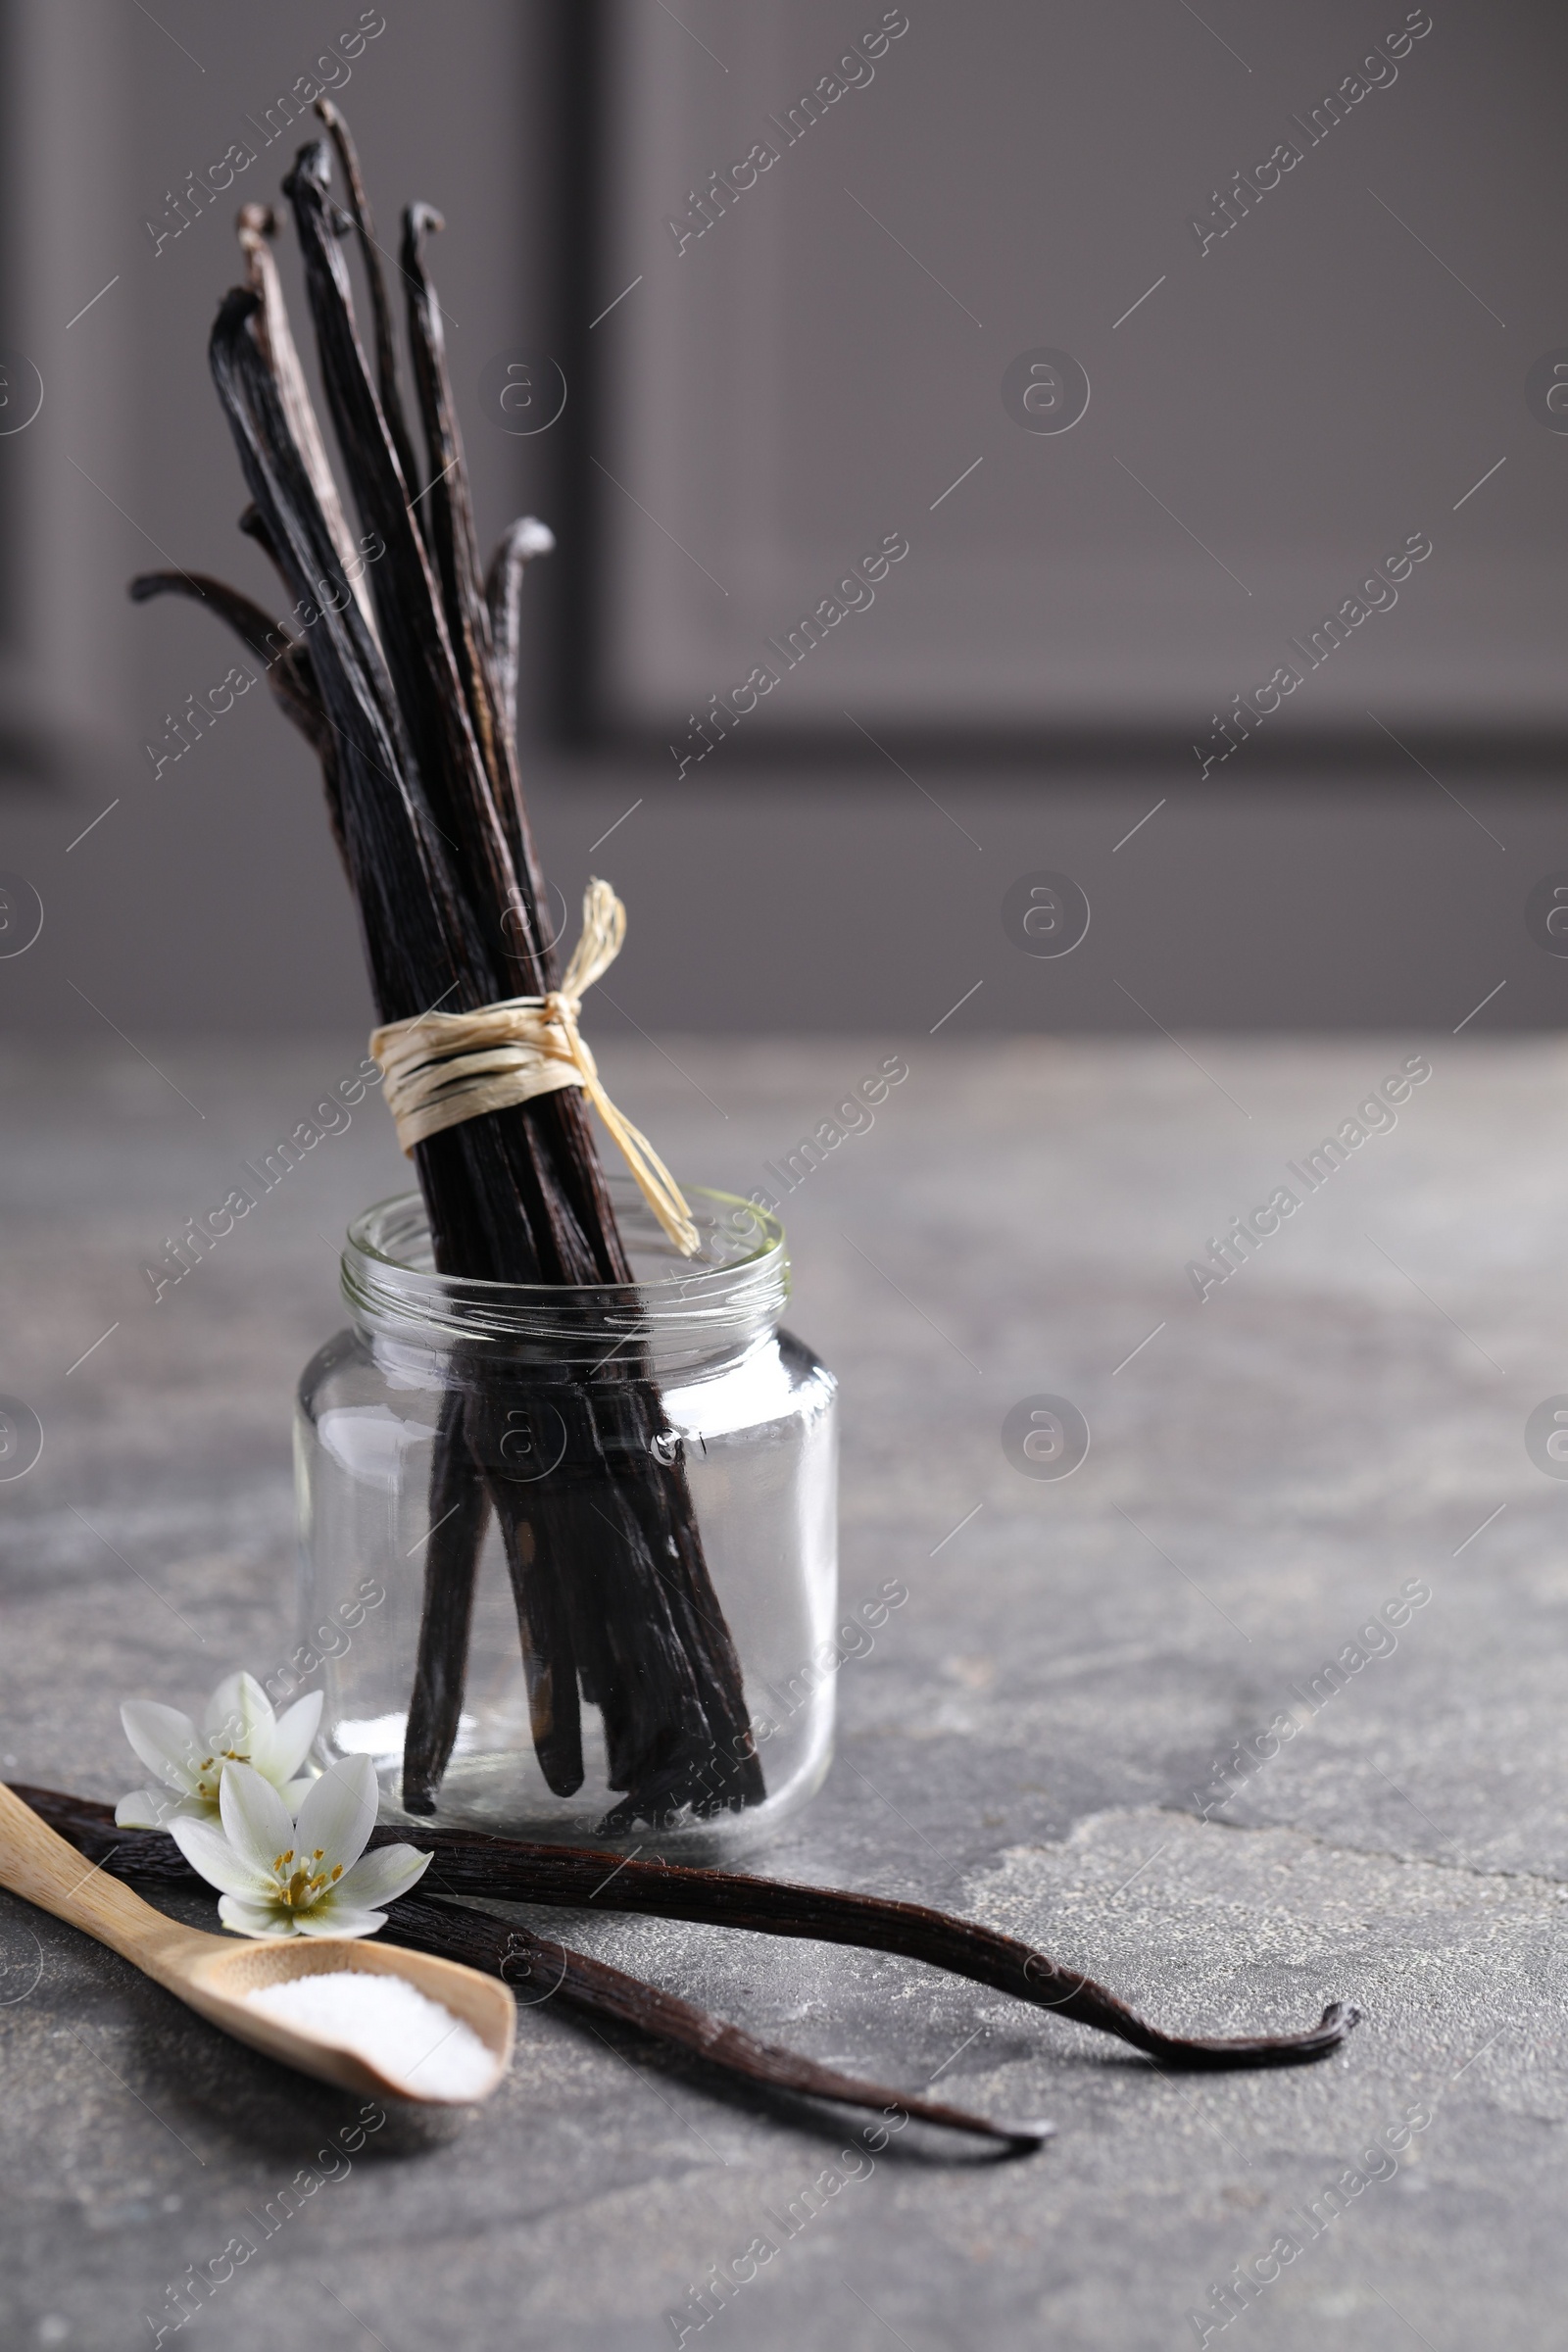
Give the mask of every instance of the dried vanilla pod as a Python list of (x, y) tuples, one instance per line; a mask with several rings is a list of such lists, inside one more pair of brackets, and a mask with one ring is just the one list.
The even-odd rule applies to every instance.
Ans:
[[(419, 1831), (420, 1844), (435, 1855), (425, 1891), (466, 1903), (488, 1900), (644, 1914), (900, 1954), (970, 1980), (1126, 2041), (1165, 2068), (1208, 2072), (1312, 2063), (1340, 2047), (1360, 2019), (1353, 2005), (1326, 2005), (1318, 2024), (1302, 2033), (1223, 2037), (1174, 2034), (1151, 2026), (1107, 1988), (1007, 1935), (928, 1907), (830, 1888), (434, 1828)], [(111, 1808), (90, 1800), (18, 1784), (16, 1793), (87, 1857), (118, 1876), (199, 1885), (172, 1838), (161, 1832), (117, 1829)], [(400, 1840), (403, 1831), (386, 1825), (371, 1832), (370, 1847)], [(455, 1940), (419, 1945), (462, 1959), (471, 1951)], [(388, 1928), (395, 1933), (411, 1896), (388, 1907)]]
[[(333, 203), (327, 143), (305, 145), (286, 180), (346, 497), (340, 501), (287, 321), (265, 208), (246, 206), (239, 222), (250, 283), (224, 298), (211, 343), (212, 367), (253, 502), (242, 524), (277, 568), (297, 632), (292, 638), (238, 593), (172, 574), (145, 575), (131, 592), (200, 594), (267, 665), (271, 689), (318, 753), (334, 831), (358, 905), (372, 992), (383, 1025), (438, 1006), (463, 1012), (555, 986), (554, 945), (539, 921), (543, 891), (518, 783), (515, 731), (517, 592), (524, 564), (549, 538), (535, 522), (514, 525), (483, 575), (423, 242), (439, 217), (416, 205), (406, 216), (402, 264), (428, 473), (422, 483), (400, 398), (384, 274), (352, 142), (339, 113), (319, 105), (349, 181), (350, 215)], [(568, 1431), (561, 1474), (532, 1487), (508, 1474), (498, 1438), (522, 1396), (470, 1353), (455, 1352), (431, 1462), (431, 1540), (403, 1759), (405, 1809), (433, 1812), (457, 1734), (479, 1548), (494, 1517), (514, 1587), (536, 1748), (549, 1786), (564, 1795), (582, 1783), (581, 1704), (600, 1708), (615, 1804), (606, 1833), (758, 1804), (765, 1792), (735, 1652), (709, 1574), (685, 1471), (643, 1354), (624, 1347), (596, 1368), (549, 1367), (545, 1385)], [(413, 1152), (440, 1271), (501, 1282), (585, 1286), (632, 1281), (580, 1093), (565, 1088), (429, 1135)], [(357, 233), (374, 313), (374, 371), (362, 349), (340, 238)]]

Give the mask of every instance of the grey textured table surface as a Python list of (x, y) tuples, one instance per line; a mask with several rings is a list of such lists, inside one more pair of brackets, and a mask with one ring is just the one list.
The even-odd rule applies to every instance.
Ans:
[[(843, 1597), (900, 1576), (912, 1597), (839, 1680), (840, 1748), (825, 1791), (760, 1868), (941, 1902), (1032, 1937), (1177, 2028), (1304, 2025), (1332, 1994), (1367, 2011), (1343, 2056), (1294, 2073), (1176, 2079), (1068, 2024), (907, 1963), (651, 1921), (573, 1920), (579, 1940), (777, 2039), (1000, 2113), (1053, 2115), (1060, 2135), (1037, 2157), (999, 2164), (912, 2129), (871, 2161), (837, 2115), (753, 2103), (626, 2036), (610, 2043), (543, 2005), (522, 2010), (514, 2073), (487, 2109), (440, 2124), (397, 2118), (278, 2228), (192, 2326), (233, 2352), (464, 2344), (607, 2352), (676, 2342), (694, 2286), (763, 2235), (779, 2249), (690, 2343), (841, 2348), (1059, 2345), (1116, 2352), (1196, 2342), (1212, 2286), (1244, 2262), (1279, 2272), (1223, 2333), (1261, 2347), (1549, 2345), (1562, 2341), (1568, 1737), (1568, 1492), (1526, 1455), (1526, 1416), (1568, 1384), (1568, 1052), (1480, 1039), (989, 1047), (945, 1037), (906, 1047), (911, 1075), (786, 1205), (799, 1277), (792, 1320), (843, 1377)], [(43, 1456), (4, 1487), (3, 1762), (8, 1773), (112, 1797), (135, 1779), (115, 1707), (129, 1692), (190, 1703), (234, 1662), (268, 1666), (291, 1640), (290, 1388), (305, 1357), (339, 1323), (333, 1249), (347, 1215), (403, 1176), (373, 1101), (156, 1307), (139, 1264), (358, 1058), (350, 1040), (265, 1055), (180, 1050), (44, 1067), (8, 1058), (3, 1389), (42, 1416)], [(0, 1897), (0, 2019), (8, 2127), (0, 2140), (0, 2334), (7, 2346), (145, 2344), (179, 2275), (220, 2253), (357, 2107), (224, 2042), (111, 1955), (24, 1905)], [(681, 1043), (603, 1056), (618, 1098), (691, 1177), (748, 1188), (900, 1041), (760, 1049)], [(1434, 1075), (1201, 1305), (1182, 1269), (1424, 1042)], [(1066, 1394), (1094, 1432), (1083, 1469), (1059, 1484), (1019, 1477), (1000, 1444), (1006, 1409), (1035, 1392)], [(1329, 1695), (1320, 1671), (1410, 1579), (1432, 1592), (1396, 1638)], [(1205, 1821), (1215, 1761), (1284, 1713), (1295, 1735)], [(1430, 2119), (1395, 2156), (1363, 2158), (1414, 2107)]]

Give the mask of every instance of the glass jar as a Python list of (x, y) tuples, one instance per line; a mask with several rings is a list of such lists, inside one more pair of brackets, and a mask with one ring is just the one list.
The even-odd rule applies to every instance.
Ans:
[(732, 1195), (689, 1192), (702, 1248), (679, 1258), (627, 1180), (610, 1187), (637, 1281), (583, 1289), (476, 1282), (436, 1273), (423, 1202), (414, 1194), (376, 1204), (349, 1228), (341, 1277), (353, 1324), (316, 1354), (301, 1379), (296, 1419), (302, 1643), (293, 1660), (303, 1686), (324, 1687), (318, 1755), (369, 1754), (381, 1785), (382, 1817), (718, 1861), (758, 1844), (818, 1788), (830, 1759), (834, 1679), (816, 1663), (836, 1615), (836, 1382), (810, 1350), (778, 1326), (790, 1291), (785, 1237), (777, 1219)]

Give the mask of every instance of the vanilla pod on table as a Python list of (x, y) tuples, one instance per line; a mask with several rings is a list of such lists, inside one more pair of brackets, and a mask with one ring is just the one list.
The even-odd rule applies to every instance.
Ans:
[[(514, 1986), (531, 2006), (547, 2000), (589, 2018), (628, 2028), (754, 2084), (949, 2128), (996, 2144), (1001, 2152), (1022, 2153), (1041, 2144), (1054, 2130), (1049, 2123), (995, 2121), (959, 2107), (851, 2076), (776, 2044), (762, 2042), (694, 2005), (611, 1965), (467, 1904), (427, 1900), (423, 1891), (389, 1905), (382, 1932), (388, 1940), (481, 1970)], [(119, 1831), (107, 1805), (19, 1784), (14, 1791), (64, 1838), (113, 1876), (172, 1887), (211, 1890), (165, 1832)]]
[[(331, 826), (357, 902), (372, 991), (383, 1025), (431, 1010), (465, 1011), (556, 986), (555, 956), (539, 921), (544, 893), (518, 783), (515, 713), (517, 589), (542, 526), (514, 523), (483, 575), (424, 244), (441, 218), (421, 204), (406, 212), (401, 260), (423, 455), (416, 457), (399, 387), (385, 280), (353, 145), (340, 114), (318, 103), (345, 172), (350, 212), (333, 203), (326, 142), (303, 146), (285, 184), (300, 243), (322, 382), (350, 500), (375, 560), (356, 563), (283, 310), (265, 207), (246, 206), (239, 222), (250, 277), (220, 304), (209, 356), (252, 503), (241, 523), (274, 564), (301, 626), (297, 637), (220, 582), (177, 571), (141, 575), (132, 597), (177, 594), (205, 600), (267, 666), (275, 698), (319, 755)], [(494, 1518), (514, 1591), (535, 1750), (548, 1787), (565, 1797), (584, 1780), (581, 1706), (598, 1706), (615, 1804), (601, 1824), (605, 1835), (755, 1805), (766, 1794), (735, 1650), (710, 1580), (684, 1466), (645, 1356), (625, 1347), (595, 1368), (550, 1367), (549, 1395), (568, 1433), (560, 1474), (534, 1485), (511, 1477), (498, 1441), (527, 1388), (459, 1348), (451, 1355), (433, 1450), (420, 1626), (406, 1727), (402, 1804), (415, 1815), (433, 1813), (457, 1737), (479, 1551)], [(495, 1282), (581, 1286), (632, 1282), (580, 1093), (565, 1088), (430, 1135), (414, 1152), (439, 1272)], [(362, 347), (341, 240), (356, 233), (373, 310), (374, 371)]]
[[(417, 1835), (434, 1859), (419, 1891), (387, 1906), (387, 1934), (506, 1977), (509, 1964), (555, 1970), (564, 1947), (517, 1927), (512, 1948), (475, 1929), (476, 1919), (505, 1936), (507, 1925), (464, 1906), (486, 1900), (643, 1914), (877, 1950), (921, 1961), (1126, 2041), (1164, 2069), (1209, 2072), (1311, 2063), (1341, 2047), (1360, 2018), (1353, 2005), (1330, 2003), (1316, 2026), (1300, 2033), (1221, 2037), (1171, 2034), (1152, 2026), (1106, 1987), (1010, 1936), (928, 1907), (850, 1891), (428, 1827)], [(115, 1875), (195, 1886), (203, 1885), (169, 1834), (116, 1828), (110, 1806), (20, 1783), (14, 1791), (87, 1857)], [(760, 2081), (783, 2082), (781, 2074), (760, 2072), (752, 2054), (765, 2045), (726, 2046), (715, 2020), (696, 2028), (660, 2009), (655, 1999), (633, 2020), (658, 2036), (702, 2048), (718, 2062)], [(606, 1965), (568, 1952), (581, 2006), (595, 2007), (593, 1971)], [(627, 2017), (651, 1986), (629, 1995), (623, 1979), (609, 2013)], [(386, 1824), (371, 1831), (370, 1848), (400, 1839), (405, 1832)], [(428, 1901), (435, 1892), (455, 1899), (447, 1904)], [(1004, 2137), (1023, 2128), (995, 2127)]]

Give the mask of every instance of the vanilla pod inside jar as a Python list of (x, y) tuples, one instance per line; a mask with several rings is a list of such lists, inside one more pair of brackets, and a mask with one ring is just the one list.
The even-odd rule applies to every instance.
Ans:
[(836, 1383), (812, 1352), (779, 1326), (790, 1286), (784, 1232), (773, 1216), (733, 1196), (691, 1190), (698, 1254), (678, 1255), (630, 1182), (610, 1180), (636, 1281), (580, 1288), (475, 1281), (435, 1272), (424, 1203), (413, 1194), (373, 1206), (349, 1229), (341, 1280), (352, 1322), (308, 1364), (298, 1393), (296, 1450), (301, 1554), (300, 1679), (324, 1687), (319, 1757), (371, 1756), (386, 1817), (715, 1861), (752, 1849), (815, 1791), (829, 1761), (833, 1713), (832, 1639), (836, 1600)]

